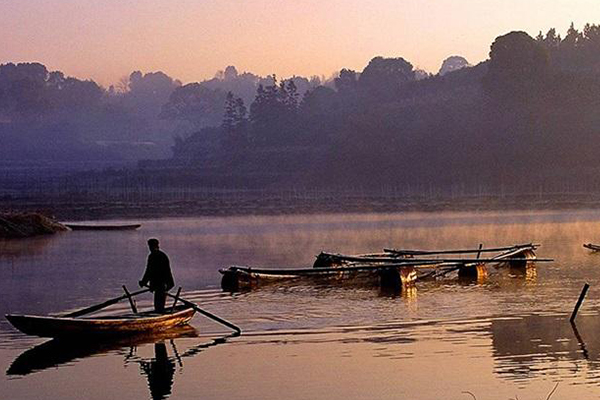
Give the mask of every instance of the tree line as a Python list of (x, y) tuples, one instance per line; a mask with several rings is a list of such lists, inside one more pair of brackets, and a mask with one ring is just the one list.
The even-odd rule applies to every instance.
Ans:
[(481, 186), (519, 190), (560, 187), (566, 182), (577, 182), (600, 191), (600, 165), (597, 161), (600, 145), (600, 26), (587, 24), (581, 32), (571, 26), (563, 39), (552, 29), (534, 38), (524, 32), (516, 31), (497, 37), (490, 47), (489, 59), (472, 67), (461, 57), (449, 58), (443, 74), (422, 74), (406, 59), (374, 57), (361, 72), (343, 68), (331, 83), (310, 88), (302, 97), (296, 96), (295, 88), (284, 81), (260, 85), (250, 107), (233, 93), (228, 94), (223, 121), (219, 127), (201, 130), (175, 144), (172, 164), (196, 169), (207, 176), (220, 176), (221, 184), (325, 186), (425, 187), (432, 184), (450, 189)]
[[(47, 71), (34, 66), (48, 95), (40, 95), (30, 83), (19, 83), (14, 89), (24, 98), (16, 97), (3, 77), (4, 69), (13, 71), (20, 66), (0, 65), (0, 115), (6, 127), (33, 117), (41, 124), (60, 120), (61, 110), (79, 115), (69, 125), (74, 132), (88, 126), (93, 131), (109, 123), (116, 138), (124, 138), (137, 129), (150, 137), (175, 137), (174, 144), (160, 146), (173, 152), (159, 160), (140, 162), (139, 174), (163, 175), (165, 182), (217, 186), (272, 187), (395, 187), (460, 189), (478, 187), (493, 187), (507, 191), (559, 187), (568, 181), (600, 189), (598, 157), (600, 144), (600, 25), (586, 24), (581, 32), (572, 25), (562, 38), (553, 28), (534, 37), (516, 30), (496, 38), (490, 47), (489, 59), (474, 66), (458, 55), (447, 58), (436, 75), (419, 70), (402, 57), (375, 57), (360, 71), (343, 69), (331, 79), (295, 77), (281, 80), (274, 76), (260, 77), (228, 67), (211, 80), (183, 85), (162, 73), (146, 74), (134, 73), (119, 87), (104, 89), (90, 81), (73, 81), (56, 86)], [(83, 99), (70, 107), (67, 99), (79, 96)], [(44, 112), (27, 114), (36, 109)]]

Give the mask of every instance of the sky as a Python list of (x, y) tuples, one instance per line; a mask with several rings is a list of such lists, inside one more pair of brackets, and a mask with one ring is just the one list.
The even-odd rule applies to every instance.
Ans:
[(107, 87), (135, 70), (148, 72), (160, 70), (186, 83), (210, 78), (228, 65), (235, 65), (239, 71), (247, 71), (262, 75), (275, 74), (280, 77), (317, 75), (327, 77), (344, 67), (361, 71), (374, 56), (403, 57), (416, 67), (436, 73), (445, 57), (462, 54), (472, 64), (487, 59), (490, 45), (496, 37), (513, 30), (523, 30), (533, 36), (554, 26), (563, 35), (572, 21), (580, 30), (586, 22), (600, 23), (600, 6), (596, 0), (266, 0), (0, 0), (0, 63), (40, 61), (49, 68), (83, 79), (92, 79)]

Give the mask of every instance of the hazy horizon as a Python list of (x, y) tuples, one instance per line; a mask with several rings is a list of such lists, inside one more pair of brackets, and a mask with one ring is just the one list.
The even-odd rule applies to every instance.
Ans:
[(134, 70), (161, 71), (185, 83), (208, 79), (228, 65), (235, 65), (240, 72), (247, 71), (264, 76), (274, 73), (281, 77), (318, 75), (328, 77), (343, 67), (361, 71), (374, 56), (404, 57), (416, 67), (436, 74), (444, 59), (452, 55), (462, 55), (473, 65), (488, 58), (489, 45), (495, 37), (513, 30), (524, 30), (532, 36), (552, 28), (564, 34), (571, 22), (581, 29), (586, 22), (600, 20), (600, 11), (591, 0), (560, 1), (544, 2), (537, 0), (525, 3), (513, 0), (500, 3), (471, 0), (443, 1), (427, 0), (417, 3), (385, 1), (367, 5), (357, 1), (326, 0), (322, 1), (308, 0), (291, 3), (268, 0), (250, 0), (241, 5), (231, 1), (211, 1), (177, 0), (166, 2), (151, 0), (143, 2), (106, 0), (82, 3), (74, 0), (34, 0), (26, 2), (10, 0), (0, 3), (0, 33), (9, 38), (0, 49), (0, 62), (39, 62), (74, 77), (93, 80), (105, 86), (114, 84)]

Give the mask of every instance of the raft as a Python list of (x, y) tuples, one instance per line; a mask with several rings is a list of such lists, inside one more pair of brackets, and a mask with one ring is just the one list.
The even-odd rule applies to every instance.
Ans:
[(362, 285), (377, 285), (383, 287), (395, 287), (400, 288), (414, 284), (417, 277), (415, 266), (410, 265), (357, 265), (349, 267), (323, 268), (283, 269), (256, 268), (244, 266), (232, 266), (218, 270), (222, 275), (221, 287), (225, 290), (230, 290), (234, 291), (253, 288), (263, 284), (282, 282), (293, 282), (301, 280), (315, 283), (337, 283), (341, 282), (350, 283), (358, 283)]

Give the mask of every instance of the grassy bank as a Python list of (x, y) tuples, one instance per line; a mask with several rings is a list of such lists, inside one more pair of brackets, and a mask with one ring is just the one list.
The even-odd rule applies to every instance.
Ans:
[(53, 219), (42, 214), (34, 212), (22, 213), (0, 213), (0, 238), (23, 238), (46, 234), (52, 234), (61, 231), (67, 230), (67, 228)]

